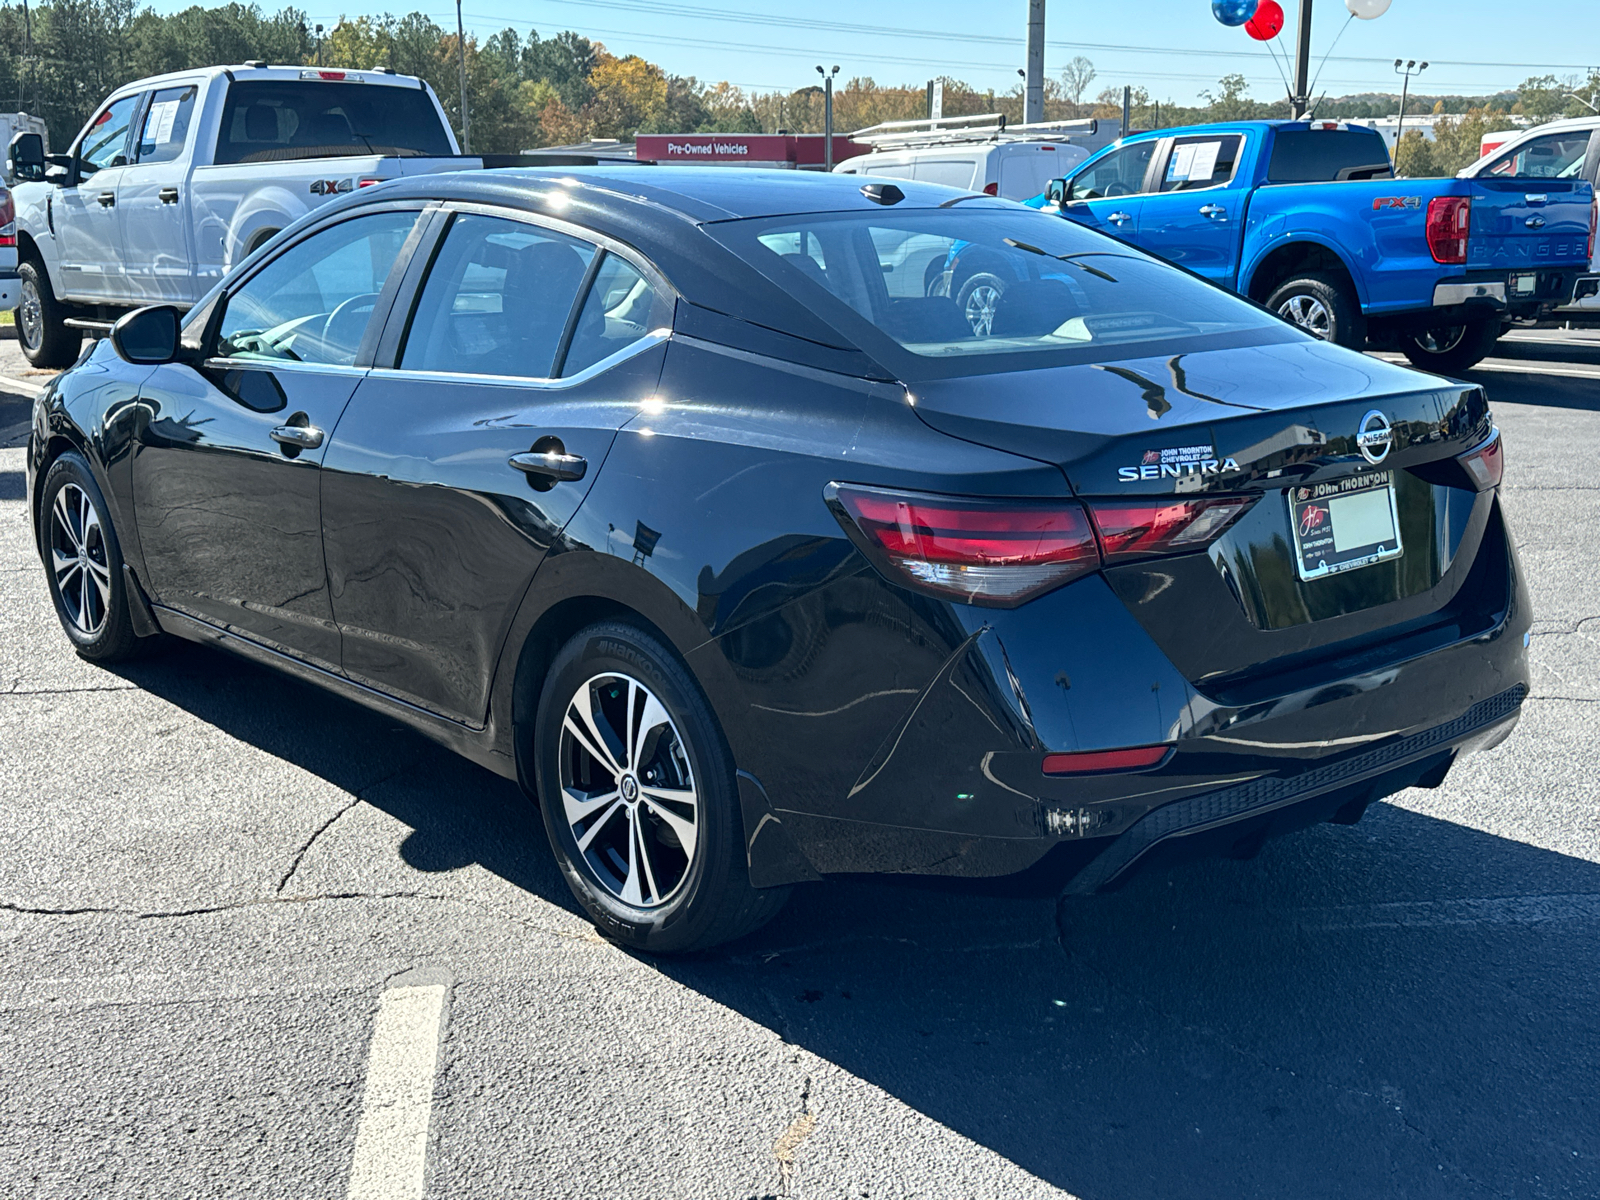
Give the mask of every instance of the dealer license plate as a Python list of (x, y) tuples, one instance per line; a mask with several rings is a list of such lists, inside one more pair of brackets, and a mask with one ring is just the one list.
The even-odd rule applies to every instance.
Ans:
[(1530, 297), (1536, 294), (1538, 289), (1539, 277), (1538, 272), (1512, 272), (1509, 277), (1509, 292), (1514, 297)]
[(1309, 580), (1357, 569), (1400, 556), (1402, 551), (1393, 480), (1389, 471), (1288, 490), (1288, 496), (1296, 550), (1296, 567), (1300, 579)]

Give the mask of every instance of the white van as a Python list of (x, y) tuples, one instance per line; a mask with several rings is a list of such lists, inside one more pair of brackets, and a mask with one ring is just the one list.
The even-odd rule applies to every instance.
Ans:
[[(1091, 151), (1071, 141), (1074, 133), (1087, 139), (1094, 135), (1094, 121), (1065, 122), (1044, 126), (1005, 126), (1003, 118), (989, 116), (922, 122), (891, 122), (852, 134), (852, 139), (874, 145), (874, 151), (845, 160), (834, 168), (835, 173), (866, 175), (920, 181), (1022, 201), (1042, 194), (1050, 180), (1070, 174), (1074, 166), (1086, 159)], [(957, 122), (983, 121), (990, 124), (975, 128), (953, 124)], [(1062, 126), (1073, 126), (1073, 132), (1060, 132)]]

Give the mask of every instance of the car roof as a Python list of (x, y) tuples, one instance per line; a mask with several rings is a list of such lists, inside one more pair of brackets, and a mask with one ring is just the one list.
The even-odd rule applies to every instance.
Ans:
[[(1135, 132), (1120, 140), (1124, 143), (1160, 137), (1186, 136), (1218, 132), (1240, 132), (1254, 130), (1308, 131), (1322, 123), (1306, 120), (1272, 119), (1268, 120), (1244, 120), (1224, 122), (1215, 122)], [(1341, 131), (1359, 132), (1381, 138), (1383, 134), (1367, 126), (1341, 122)]]
[[(374, 70), (305, 67), (295, 64), (268, 65), (264, 67), (235, 64), (179, 70), (128, 82), (107, 95), (119, 96), (135, 93), (170, 84), (197, 82), (227, 75), (235, 82), (277, 80), (300, 80), (307, 73), (317, 75), (320, 82), (324, 76), (341, 75), (348, 81), (389, 86), (399, 86), (415, 90), (422, 86), (419, 78)], [(329, 77), (326, 82), (339, 82)]]

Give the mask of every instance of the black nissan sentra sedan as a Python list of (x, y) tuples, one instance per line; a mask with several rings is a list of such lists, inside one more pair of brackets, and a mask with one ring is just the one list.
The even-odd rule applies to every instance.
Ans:
[[(36, 404), (28, 484), (39, 548), (62, 626), (84, 658), (109, 662), (140, 652), (164, 634), (215, 643), (395, 716), (527, 789), (575, 896), (607, 935), (649, 951), (687, 950), (738, 937), (772, 917), (795, 882), (860, 870), (986, 877), (1020, 871), (1069, 842), (1085, 863), (1068, 888), (1089, 894), (1181, 849), (1248, 853), (1268, 834), (1323, 820), (1352, 822), (1383, 795), (1440, 784), (1458, 756), (1506, 737), (1528, 689), (1529, 600), (1501, 511), (1501, 445), (1482, 391), (1327, 345), (1183, 271), (1058, 217), (934, 186), (787, 172), (601, 168), (429, 175), (356, 192), (281, 233), (187, 315), (156, 307), (128, 314)], [(977, 251), (1013, 281), (979, 325), (958, 308), (950, 285)]]

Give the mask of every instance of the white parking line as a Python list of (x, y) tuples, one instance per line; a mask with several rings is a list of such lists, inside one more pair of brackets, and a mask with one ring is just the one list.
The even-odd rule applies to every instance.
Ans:
[(366, 1080), (349, 1182), (348, 1200), (417, 1200), (423, 1195), (429, 1122), (444, 1011), (445, 986), (435, 985), (393, 987), (383, 994), (373, 1029)]

